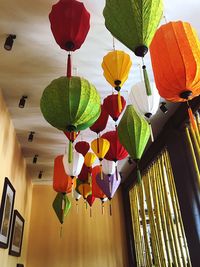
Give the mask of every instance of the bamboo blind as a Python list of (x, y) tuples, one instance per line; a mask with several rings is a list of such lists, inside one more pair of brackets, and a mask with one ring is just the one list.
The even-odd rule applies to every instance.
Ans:
[(134, 186), (129, 192), (130, 201), (131, 207), (132, 221), (135, 244), (137, 264), (138, 267), (150, 267), (154, 266), (161, 267), (188, 267), (192, 266), (190, 259), (185, 235), (180, 211), (170, 160), (167, 150), (164, 150), (143, 175), (141, 183)]
[(193, 169), (195, 170), (197, 181), (198, 187), (200, 190), (200, 119), (199, 112), (197, 112), (195, 117), (194, 124), (195, 127), (192, 127), (190, 123), (186, 128), (185, 127), (187, 141), (189, 148), (193, 165)]

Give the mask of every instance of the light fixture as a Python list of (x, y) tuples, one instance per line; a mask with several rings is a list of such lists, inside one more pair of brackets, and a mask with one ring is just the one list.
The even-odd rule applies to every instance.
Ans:
[(42, 178), (43, 172), (44, 171), (40, 171), (38, 177), (40, 180)]
[(37, 163), (38, 155), (36, 154), (33, 158), (33, 163), (36, 164)]
[(19, 102), (19, 106), (18, 104), (19, 108), (24, 108), (26, 102), (27, 96), (22, 96)]
[(28, 137), (28, 141), (31, 142), (33, 141), (33, 139), (35, 132), (33, 131), (31, 131)]
[(168, 111), (168, 108), (166, 106), (166, 102), (161, 102), (160, 109), (165, 115)]
[(12, 34), (9, 34), (7, 38), (6, 39), (5, 43), (4, 44), (4, 50), (5, 48), (8, 52), (9, 51), (11, 50), (13, 45), (14, 39), (16, 39), (16, 35)]

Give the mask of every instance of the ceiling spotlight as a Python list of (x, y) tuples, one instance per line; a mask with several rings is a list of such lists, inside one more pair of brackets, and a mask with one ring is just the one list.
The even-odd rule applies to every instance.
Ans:
[(16, 39), (16, 35), (12, 34), (9, 34), (11, 35), (7, 35), (9, 36), (7, 37), (5, 42), (4, 45), (4, 49), (7, 49), (5, 50), (10, 51), (11, 50), (13, 45), (14, 39)]
[(33, 139), (35, 132), (33, 131), (31, 131), (28, 137), (28, 141), (31, 142), (33, 141)]
[(165, 115), (168, 111), (168, 108), (166, 106), (166, 102), (161, 102), (160, 109)]
[(37, 163), (38, 155), (35, 155), (33, 158), (33, 163), (36, 164)]
[(24, 108), (26, 102), (27, 96), (22, 96), (19, 102), (19, 106), (18, 104), (19, 108)]
[(42, 178), (43, 172), (44, 171), (40, 171), (38, 177), (40, 180)]

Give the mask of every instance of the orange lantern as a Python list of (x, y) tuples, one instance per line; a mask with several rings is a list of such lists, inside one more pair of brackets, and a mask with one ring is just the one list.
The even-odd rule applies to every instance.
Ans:
[[(189, 23), (178, 21), (176, 22), (170, 22), (160, 27), (157, 31), (150, 46), (150, 50), (153, 69), (156, 85), (160, 95), (167, 100), (174, 102), (180, 102), (187, 101), (199, 95), (200, 91), (200, 45), (198, 37), (195, 31)], [(194, 125), (194, 120), (192, 112), (190, 108), (188, 109), (190, 118)]]
[(56, 157), (54, 161), (54, 166), (53, 183), (53, 188), (56, 192), (67, 193), (71, 192), (72, 190), (73, 183), (71, 177), (66, 174), (64, 169), (63, 162), (63, 155), (60, 155)]

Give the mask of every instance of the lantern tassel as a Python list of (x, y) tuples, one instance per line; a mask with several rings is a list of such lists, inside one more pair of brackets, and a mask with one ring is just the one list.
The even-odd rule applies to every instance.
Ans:
[(70, 78), (71, 78), (71, 56), (69, 52), (67, 62), (67, 77)]
[(102, 201), (102, 215), (104, 215), (104, 203)]
[(118, 110), (120, 114), (122, 110), (122, 105), (121, 98), (120, 91), (118, 91)]
[(150, 82), (149, 81), (148, 74), (146, 68), (146, 66), (144, 65), (142, 66), (144, 79), (146, 91), (147, 96), (148, 96), (152, 95), (151, 90)]
[(76, 211), (78, 215), (78, 209), (79, 211), (78, 206), (78, 200), (76, 200)]
[(140, 184), (142, 179), (139, 167), (138, 162), (136, 162), (137, 174), (137, 180), (138, 184)]
[(190, 121), (192, 127), (195, 132), (197, 131), (197, 127), (196, 122), (194, 118), (194, 116), (191, 108), (188, 103), (188, 113)]
[(92, 208), (90, 206), (90, 219), (92, 216)]
[(102, 163), (100, 161), (100, 170), (101, 180), (103, 180), (103, 174), (102, 167)]
[(69, 143), (68, 154), (68, 162), (71, 163), (72, 161), (72, 142), (70, 139)]
[(62, 239), (63, 229), (62, 225), (61, 224), (60, 231), (60, 239)]
[(109, 206), (110, 213), (110, 216), (112, 216), (112, 203), (110, 198), (110, 206), (109, 204), (110, 208)]
[(154, 137), (152, 128), (151, 123), (149, 120), (150, 133), (151, 137), (151, 141), (154, 142)]
[(111, 195), (112, 189), (111, 187), (113, 186), (111, 185), (110, 176), (109, 179), (109, 191)]

